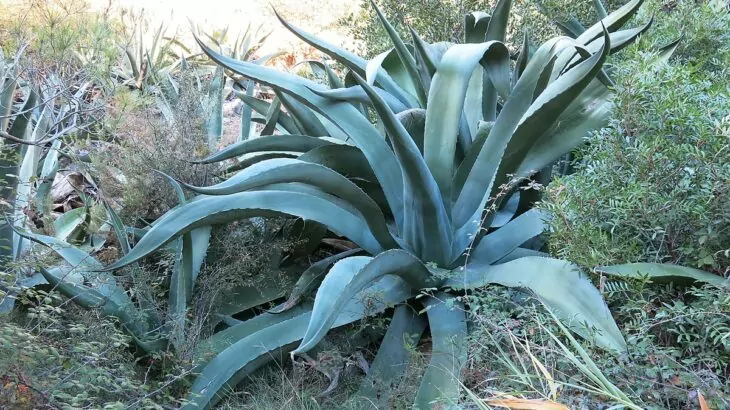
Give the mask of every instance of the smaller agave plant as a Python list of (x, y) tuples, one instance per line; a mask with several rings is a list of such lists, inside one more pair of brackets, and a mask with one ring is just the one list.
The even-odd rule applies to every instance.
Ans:
[[(7, 267), (30, 249), (30, 242), (14, 231), (14, 229), (24, 230), (41, 223), (41, 216), (50, 214), (50, 187), (59, 168), (59, 159), (64, 146), (64, 137), (78, 132), (82, 129), (81, 102), (92, 84), (89, 82), (81, 84), (68, 94), (58, 93), (65, 88), (58, 78), (50, 74), (36, 84), (19, 76), (18, 64), (23, 52), (22, 48), (12, 61), (0, 57), (0, 140), (0, 205), (12, 208), (10, 216), (0, 220), (0, 266)], [(59, 235), (72, 236), (86, 219), (82, 214), (86, 209), (78, 208), (59, 217), (54, 223)], [(11, 288), (31, 286), (42, 280), (41, 275), (26, 276), (13, 274), (10, 281)], [(0, 302), (0, 313), (9, 311), (13, 305), (13, 297), (4, 297)], [(0, 283), (0, 291), (12, 295), (12, 291)]]
[[(191, 75), (195, 93), (198, 98), (195, 105), (197, 111), (203, 119), (203, 128), (208, 147), (212, 150), (216, 150), (223, 132), (223, 102), (232, 94), (239, 95), (243, 98), (253, 98), (254, 86), (253, 82), (232, 72), (226, 73), (223, 67), (212, 62), (203, 54), (193, 55), (190, 49), (178, 40), (172, 38), (171, 42), (186, 54), (179, 57), (179, 65), (174, 73), (170, 71), (160, 72), (154, 89), (159, 110), (168, 123), (175, 123), (173, 108), (180, 102), (181, 93), (185, 92), (178, 80), (181, 74)], [(246, 30), (236, 38), (234, 44), (226, 43), (228, 29), (214, 35), (198, 30), (221, 53), (234, 58), (262, 65), (281, 54), (276, 52), (260, 56), (256, 54), (271, 33), (261, 33), (261, 26), (253, 30), (250, 23)], [(241, 119), (241, 128), (237, 141), (248, 139), (252, 126), (252, 110), (250, 106), (244, 106)]]

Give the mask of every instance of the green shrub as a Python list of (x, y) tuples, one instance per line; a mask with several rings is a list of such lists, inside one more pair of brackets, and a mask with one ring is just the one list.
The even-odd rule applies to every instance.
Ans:
[(24, 309), (10, 317), (0, 318), (0, 407), (24, 409), (39, 408), (83, 409), (164, 408), (174, 404), (174, 390), (167, 384), (181, 375), (175, 371), (162, 375), (152, 359), (140, 366), (128, 349), (130, 338), (121, 332), (113, 321), (69, 304), (55, 292), (28, 289), (19, 300)]
[[(633, 403), (644, 409), (697, 408), (696, 391), (700, 390), (712, 408), (727, 408), (730, 403), (725, 387), (729, 378), (730, 342), (730, 295), (726, 290), (713, 287), (691, 288), (681, 291), (668, 287), (650, 287), (638, 282), (630, 285), (608, 283), (606, 296), (631, 348), (621, 357), (610, 356), (590, 346), (583, 346), (605, 377), (628, 396)], [(596, 385), (576, 365), (576, 361), (562, 350), (550, 334), (556, 335), (562, 343), (567, 343), (553, 319), (540, 305), (511, 290), (503, 289), (483, 289), (469, 296), (472, 330), (469, 340), (470, 356), (464, 379), (464, 385), (482, 399), (506, 393), (528, 397), (551, 397), (551, 385), (545, 374), (536, 366), (535, 361), (543, 365), (558, 386), (557, 401), (571, 408), (603, 408), (613, 401), (603, 389), (585, 390), (587, 386)]]
[[(730, 118), (730, 96), (726, 93), (730, 83), (730, 70), (720, 62), (729, 60), (730, 38), (718, 28), (730, 25), (727, 11), (707, 3), (697, 6), (692, 2), (681, 2), (663, 14), (657, 36), (648, 36), (640, 47), (633, 47), (627, 51), (629, 61), (614, 66), (614, 76), (617, 80), (614, 115), (610, 125), (590, 137), (586, 146), (578, 152), (577, 173), (551, 183), (544, 208), (553, 212), (551, 246), (556, 253), (585, 266), (641, 261), (677, 263), (725, 274), (730, 266)], [(668, 65), (656, 65), (656, 57), (642, 51), (671, 37), (682, 29), (686, 36), (676, 58)]]
[(50, 67), (69, 75), (82, 70), (86, 75), (91, 76), (99, 83), (108, 84), (110, 68), (120, 56), (115, 42), (121, 32), (121, 25), (114, 19), (107, 15), (89, 11), (90, 7), (86, 0), (49, 0), (45, 1), (17, 2), (3, 5), (3, 16), (0, 16), (0, 41), (5, 52), (12, 52), (24, 45), (28, 45), (35, 63), (44, 68)]

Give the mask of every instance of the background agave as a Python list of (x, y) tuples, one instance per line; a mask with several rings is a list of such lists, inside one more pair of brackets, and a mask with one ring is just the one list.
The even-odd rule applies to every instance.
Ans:
[[(59, 168), (59, 159), (64, 148), (64, 137), (83, 131), (82, 120), (85, 111), (90, 111), (84, 99), (92, 84), (86, 81), (76, 88), (69, 87), (55, 75), (49, 75), (34, 83), (20, 77), (16, 65), (22, 54), (22, 48), (12, 61), (0, 56), (0, 81), (2, 88), (0, 99), (0, 131), (2, 138), (0, 145), (3, 151), (0, 161), (0, 181), (4, 185), (0, 191), (0, 205), (12, 207), (12, 220), (0, 220), (0, 261), (4, 265), (18, 260), (29, 247), (30, 242), (13, 232), (12, 227), (23, 230), (39, 224), (41, 216), (50, 214), (50, 198), (51, 184)], [(79, 208), (55, 222), (59, 235), (70, 236), (86, 218), (80, 214), (85, 209)], [(40, 274), (29, 277), (17, 276), (10, 282), (20, 286), (31, 286), (42, 280)], [(13, 298), (5, 298), (0, 305), (0, 312), (6, 312), (13, 308)]]
[[(330, 230), (352, 241), (372, 256), (353, 256), (355, 249), (320, 261), (302, 274), (287, 302), (273, 311), (242, 322), (229, 320), (229, 327), (202, 343), (197, 353), (202, 370), (192, 388), (189, 407), (211, 406), (222, 386), (231, 385), (269, 360), (277, 351), (304, 354), (313, 350), (329, 330), (397, 305), (389, 329), (359, 394), (377, 405), (388, 401), (388, 386), (397, 383), (407, 364), (405, 335), (422, 334), (427, 322), (410, 308), (419, 301), (425, 306), (432, 340), (432, 355), (414, 404), (425, 409), (437, 402), (456, 402), (459, 394), (458, 376), (465, 359), (466, 316), (459, 296), (466, 290), (491, 283), (528, 289), (558, 314), (572, 330), (606, 348), (621, 352), (626, 345), (597, 289), (569, 262), (543, 257), (533, 239), (543, 232), (542, 215), (531, 207), (537, 198), (528, 178), (548, 178), (554, 162), (579, 143), (586, 132), (602, 124), (610, 108), (606, 85), (611, 81), (602, 68), (607, 56), (628, 44), (649, 27), (619, 30), (642, 3), (634, 0), (574, 38), (552, 38), (533, 53), (526, 41), (513, 68), (503, 39), (511, 1), (499, 1), (492, 15), (473, 13), (466, 17), (466, 44), (426, 44), (413, 32), (412, 44), (406, 44), (380, 15), (395, 48), (368, 61), (316, 38), (282, 21), (292, 32), (349, 69), (343, 81), (325, 64), (327, 85), (225, 56), (200, 43), (206, 54), (226, 69), (271, 88), (277, 97), (272, 104), (246, 95), (241, 97), (283, 134), (241, 141), (201, 161), (211, 163), (237, 158), (239, 172), (213, 187), (185, 186), (199, 195), (187, 201), (178, 185), (182, 204), (156, 221), (133, 248), (123, 244), (124, 256), (105, 270), (128, 266), (175, 240), (179, 255), (170, 290), (170, 304), (184, 322), (185, 306), (206, 250), (210, 226), (244, 218), (286, 214), (327, 225)], [(111, 275), (102, 275), (96, 287), (61, 287), (62, 291), (97, 304), (120, 319), (143, 347), (151, 351), (159, 344), (146, 341), (152, 328), (113, 282)], [(51, 246), (68, 259), (75, 256), (70, 247), (47, 238), (25, 234), (30, 238)], [(317, 287), (313, 305), (299, 302)], [(377, 114), (378, 124), (370, 122), (370, 109)], [(95, 263), (84, 268), (86, 273), (100, 268)], [(611, 266), (605, 272), (628, 273)], [(415, 302), (401, 304), (422, 294)]]

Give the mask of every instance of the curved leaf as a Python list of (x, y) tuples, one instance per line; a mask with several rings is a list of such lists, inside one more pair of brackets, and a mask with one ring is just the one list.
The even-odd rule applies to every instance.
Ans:
[(68, 241), (71, 239), (75, 239), (81, 229), (82, 232), (87, 218), (87, 207), (81, 207), (79, 208), (73, 209), (60, 215), (54, 222), (54, 236), (63, 241)]
[(546, 228), (543, 222), (545, 215), (540, 211), (535, 208), (526, 212), (514, 219), (495, 231), (488, 234), (481, 239), (474, 250), (470, 252), (469, 259), (470, 263), (477, 263), (486, 265), (490, 265), (503, 258), (511, 252), (530, 239), (542, 233)]
[(415, 143), (403, 125), (387, 107), (384, 102), (366, 82), (356, 74), (355, 78), (367, 92), (380, 118), (384, 125), (400, 164), (405, 183), (404, 188), (404, 203), (410, 205), (403, 209), (403, 222), (400, 235), (415, 251), (418, 255), (440, 264), (446, 263), (449, 257), (448, 253), (451, 245), (452, 228), (447, 211), (437, 185)]
[(412, 355), (410, 349), (417, 344), (426, 326), (425, 321), (410, 307), (406, 305), (399, 305), (395, 310), (387, 331), (381, 343), (376, 356), (372, 363), (365, 379), (361, 382), (361, 386), (356, 396), (356, 402), (363, 400), (375, 408), (387, 408), (390, 395), (400, 382), (406, 371)]
[(464, 28), (464, 35), (465, 33), (464, 42), (467, 43), (482, 43), (486, 41), (486, 33), (491, 17), (490, 15), (484, 12), (472, 12), (465, 15)]
[[(255, 111), (262, 116), (266, 116), (270, 109), (271, 103), (267, 101), (257, 98), (252, 95), (248, 95), (250, 89), (253, 94), (253, 86), (249, 86), (245, 94), (235, 90), (234, 93), (242, 100), (245, 105), (244, 110), (249, 109)], [(277, 119), (278, 123), (290, 134), (301, 134), (302, 132), (299, 127), (287, 113), (279, 112)], [(241, 142), (248, 139), (243, 139), (236, 142)], [(251, 80), (250, 84), (254, 84)], [(244, 115), (242, 112), (242, 118)], [(242, 119), (242, 125), (244, 120)]]
[(594, 340), (597, 345), (612, 350), (622, 352), (627, 350), (626, 343), (600, 293), (575, 265), (562, 260), (533, 256), (516, 259), (500, 265), (467, 264), (464, 270), (459, 270), (457, 275), (447, 280), (445, 285), (454, 289), (473, 289), (492, 283), (510, 287), (519, 287), (528, 289), (534, 293), (540, 301), (555, 311), (563, 322), (572, 330), (588, 340)]
[(321, 146), (332, 145), (332, 142), (320, 138), (302, 135), (288, 135), (275, 135), (247, 140), (233, 144), (203, 159), (191, 162), (205, 164), (217, 162), (237, 157), (249, 153), (267, 151), (281, 151), (304, 152)]
[(486, 41), (497, 41), (504, 42), (510, 13), (510, 9), (512, 4), (512, 0), (499, 0), (495, 6), (486, 32)]
[(299, 156), (298, 160), (323, 165), (348, 178), (357, 180), (358, 179), (377, 183), (377, 179), (367, 160), (359, 149), (353, 146), (332, 144), (334, 145), (323, 146), (313, 149)]
[(662, 282), (689, 283), (697, 281), (707, 283), (721, 287), (730, 287), (730, 281), (720, 276), (705, 271), (683, 266), (671, 264), (649, 263), (631, 263), (625, 264), (596, 267), (595, 271), (615, 276), (640, 279), (646, 277), (655, 282)]
[(444, 197), (450, 197), (450, 185), (453, 174), (456, 146), (468, 84), (477, 65), (481, 63), (492, 78), (506, 78), (509, 84), (509, 52), (504, 44), (495, 41), (479, 44), (465, 44), (452, 46), (443, 57), (433, 78), (429, 92), (424, 139), (424, 158)]
[(582, 44), (586, 44), (599, 37), (604, 30), (611, 32), (622, 26), (636, 13), (644, 0), (632, 0), (627, 3), (598, 22), (580, 34), (576, 39), (576, 41)]
[[(275, 12), (276, 16), (287, 29), (302, 40), (341, 63), (354, 72), (362, 76), (365, 75), (365, 70), (367, 65), (367, 61), (357, 55), (318, 38), (302, 30), (295, 27), (282, 18), (282, 16)], [(397, 85), (384, 69), (379, 69), (375, 80), (383, 88), (398, 98), (400, 101), (409, 106), (416, 106), (415, 101)]]
[(374, 1), (371, 0), (371, 5), (374, 9), (382, 25), (385, 29), (403, 66), (408, 74), (411, 82), (414, 86), (416, 91), (416, 96), (420, 102), (421, 106), (425, 106), (427, 98), (427, 92), (422, 81), (416, 65), (416, 61), (394, 28), (385, 17)]
[(285, 159), (281, 158), (265, 161), (255, 164), (220, 183), (210, 187), (197, 187), (185, 185), (188, 189), (203, 195), (228, 195), (250, 190), (277, 183), (290, 183), (294, 182), (303, 183), (316, 187), (330, 194), (341, 198), (358, 210), (364, 218), (373, 235), (385, 249), (397, 246), (387, 227), (384, 217), (378, 205), (350, 180), (327, 167), (320, 165), (295, 159)]
[(351, 104), (334, 102), (313, 93), (310, 89), (325, 88), (316, 83), (302, 78), (245, 62), (234, 60), (219, 54), (199, 43), (206, 53), (211, 59), (233, 71), (293, 96), (298, 100), (323, 116), (334, 124), (353, 141), (361, 150), (367, 159), (376, 175), (398, 224), (402, 223), (403, 193), (403, 183), (396, 157), (378, 131), (362, 113)]
[[(42, 268), (41, 272), (48, 283), (57, 288), (67, 297), (84, 308), (100, 308), (104, 314), (117, 317), (141, 347), (148, 351), (163, 349), (167, 342), (159, 340), (155, 342), (145, 342), (151, 335), (141, 314), (135, 307), (132, 301), (123, 289), (118, 286), (114, 277), (104, 272), (100, 272), (102, 264), (85, 252), (61, 240), (52, 237), (28, 232), (16, 231), (18, 235), (50, 248), (72, 266), (71, 270), (65, 272), (63, 277), (57, 276), (54, 270)], [(73, 274), (80, 275), (93, 286), (91, 287), (73, 284), (65, 281), (65, 277)]]
[[(368, 98), (367, 94), (363, 88), (359, 86), (327, 90), (311, 90), (315, 93), (325, 98), (352, 103), (370, 103), (370, 99)], [(406, 110), (409, 108), (386, 91), (375, 87), (375, 90), (384, 100), (393, 112), (398, 113)]]
[(461, 388), (460, 375), (467, 358), (467, 327), (466, 313), (463, 303), (458, 301), (456, 297), (443, 293), (436, 293), (433, 297), (429, 297), (425, 303), (427, 311), (432, 342), (431, 359), (423, 377), (413, 407), (420, 409), (440, 408), (444, 405), (454, 405), (458, 402)]
[(354, 210), (343, 207), (324, 193), (318, 195), (314, 192), (304, 192), (273, 190), (265, 191), (244, 192), (230, 195), (207, 197), (196, 197), (184, 205), (173, 209), (161, 217), (129, 253), (116, 262), (106, 267), (105, 270), (119, 269), (150, 254), (175, 238), (196, 228), (257, 216), (266, 216), (274, 214), (287, 214), (317, 221), (328, 226), (333, 231), (349, 238), (369, 252), (378, 253), (382, 248), (372, 235), (361, 215)]
[(382, 253), (373, 258), (362, 256), (355, 256), (344, 259), (336, 263), (327, 275), (320, 286), (316, 295), (311, 320), (301, 343), (291, 354), (297, 354), (306, 352), (311, 349), (324, 337), (346, 305), (354, 296), (375, 281), (386, 275), (396, 275), (404, 280), (410, 286), (415, 289), (437, 285), (440, 280), (432, 275), (419, 259), (402, 250), (391, 250)]
[(279, 91), (275, 91), (276, 95), (281, 101), (286, 110), (295, 121), (300, 129), (306, 134), (314, 136), (332, 136), (323, 123), (309, 108), (295, 99)]
[[(480, 228), (473, 223), (481, 217), (483, 207), (490, 198), (498, 198), (497, 194), (532, 148), (536, 140), (545, 132), (546, 128), (555, 123), (559, 117), (575, 99), (579, 97), (600, 70), (610, 48), (608, 33), (604, 32), (604, 46), (600, 53), (595, 54), (553, 82), (530, 104), (527, 95), (532, 94), (537, 80), (537, 74), (550, 64), (556, 52), (567, 47), (575, 47), (575, 43), (558, 38), (543, 44), (528, 65), (525, 72), (518, 82), (506, 103), (472, 169), (457, 200), (454, 211), (454, 219), (458, 226), (457, 236), (471, 236)], [(475, 198), (470, 192), (488, 192), (480, 199)], [(492, 187), (485, 191), (484, 186)], [(475, 203), (479, 204), (476, 208), (472, 208)]]
[(357, 248), (336, 254), (318, 261), (313, 264), (303, 272), (295, 284), (287, 300), (276, 308), (270, 311), (272, 313), (280, 313), (288, 310), (295, 306), (301, 301), (302, 297), (307, 295), (320, 285), (328, 268), (333, 264), (340, 260), (360, 253), (363, 249)]

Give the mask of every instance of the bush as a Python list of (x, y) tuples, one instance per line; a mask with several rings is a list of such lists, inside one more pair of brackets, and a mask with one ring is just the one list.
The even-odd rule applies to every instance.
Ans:
[(174, 404), (173, 391), (167, 382), (178, 379), (176, 373), (161, 374), (152, 360), (147, 361), (140, 367), (128, 349), (130, 338), (120, 331), (113, 321), (67, 303), (57, 293), (40, 290), (28, 290), (21, 299), (25, 311), (21, 314), (17, 312), (11, 320), (3, 317), (0, 321), (0, 407), (21, 409), (44, 408), (80, 409), (93, 408), (117, 409), (128, 408), (162, 408)]
[[(638, 43), (626, 51), (626, 59), (614, 63), (612, 74), (617, 83), (613, 118), (607, 126), (589, 137), (585, 146), (577, 151), (576, 174), (557, 179), (548, 186), (542, 208), (553, 213), (549, 244), (551, 251), (588, 269), (601, 265), (631, 262), (658, 262), (682, 264), (727, 276), (730, 271), (730, 97), (730, 72), (726, 63), (730, 58), (730, 40), (726, 28), (730, 23), (727, 9), (718, 2), (651, 2), (644, 6), (644, 15), (659, 12), (655, 27)], [(697, 407), (689, 398), (697, 388), (718, 408), (728, 407), (727, 391), (730, 330), (727, 290), (710, 287), (679, 290), (671, 286), (650, 289), (641, 283), (608, 282), (603, 285), (612, 312), (624, 331), (630, 348), (629, 356), (619, 361), (597, 354), (599, 367), (620, 387), (631, 390), (636, 397), (657, 408), (678, 408)], [(661, 63), (651, 51), (681, 34), (685, 37), (668, 63)]]
[(107, 85), (110, 81), (108, 74), (112, 66), (120, 56), (115, 42), (122, 28), (117, 21), (104, 14), (89, 12), (90, 6), (86, 0), (49, 0), (45, 1), (4, 2), (3, 7), (3, 14), (0, 18), (0, 42), (5, 53), (9, 54), (26, 44), (40, 67), (52, 67), (67, 75), (81, 68), (86, 76), (93, 76), (95, 80)]
[[(617, 81), (614, 118), (608, 126), (590, 137), (586, 146), (578, 152), (577, 174), (554, 181), (549, 187), (544, 208), (553, 212), (551, 244), (553, 251), (586, 267), (607, 264), (640, 261), (677, 263), (705, 269), (726, 275), (730, 266), (730, 118), (730, 96), (726, 93), (730, 83), (730, 70), (720, 62), (729, 60), (730, 36), (719, 33), (719, 28), (730, 24), (727, 11), (711, 3), (680, 2), (657, 18), (660, 25), (657, 36), (644, 39), (643, 45), (629, 50), (627, 62), (615, 64), (613, 75)], [(686, 32), (683, 44), (670, 64), (657, 66), (655, 55), (642, 51), (671, 37), (680, 30)]]
[[(698, 388), (712, 408), (727, 408), (730, 403), (726, 390), (729, 375), (730, 331), (730, 296), (726, 290), (712, 287), (688, 289), (684, 291), (636, 283), (629, 286), (620, 284), (606, 295), (613, 306), (612, 312), (621, 325), (630, 347), (627, 354), (617, 357), (588, 345), (584, 347), (603, 375), (628, 396), (629, 400), (640, 408), (698, 408), (697, 393)], [(487, 289), (469, 295), (473, 328), (470, 338), (470, 360), (464, 375), (464, 385), (481, 398), (504, 394), (519, 394), (529, 397), (550, 397), (554, 392), (551, 386), (558, 386), (557, 400), (571, 408), (604, 408), (614, 402), (606, 391), (595, 384), (579, 367), (576, 359), (562, 349), (556, 341), (571, 346), (552, 318), (539, 303), (533, 303), (511, 289)], [(573, 354), (578, 355), (576, 349), (570, 348)]]

